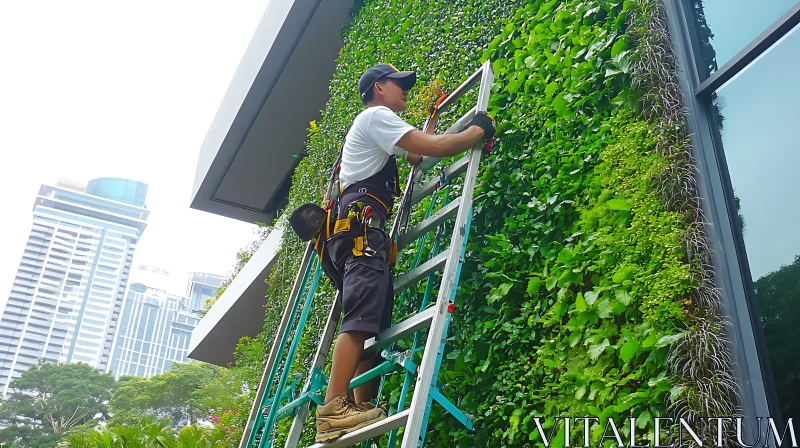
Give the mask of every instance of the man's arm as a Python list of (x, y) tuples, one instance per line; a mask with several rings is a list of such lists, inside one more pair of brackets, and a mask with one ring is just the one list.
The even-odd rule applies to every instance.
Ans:
[(403, 135), (395, 145), (409, 152), (408, 161), (415, 165), (412, 155), (442, 158), (456, 155), (472, 147), (481, 141), (484, 136), (484, 131), (481, 127), (472, 125), (464, 131), (456, 134), (432, 135), (416, 130), (412, 130)]
[[(439, 117), (438, 113), (434, 113), (429, 120), (426, 127), (425, 133), (429, 135), (435, 135), (436, 127), (438, 123)], [(421, 163), (423, 155), (407, 152), (406, 160), (412, 165), (417, 166)]]

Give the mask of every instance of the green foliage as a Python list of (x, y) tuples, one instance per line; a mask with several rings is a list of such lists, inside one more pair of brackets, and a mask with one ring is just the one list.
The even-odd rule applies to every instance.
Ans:
[(57, 446), (76, 448), (208, 448), (219, 445), (220, 435), (215, 429), (206, 426), (194, 425), (186, 426), (178, 430), (171, 428), (169, 422), (149, 419), (143, 419), (142, 422), (132, 425), (116, 427), (106, 427), (96, 430), (90, 430), (72, 433)]
[[(102, 374), (85, 364), (52, 364), (43, 362), (27, 371), (11, 385), (15, 390), (0, 406), (0, 420), (5, 427), (0, 432), (0, 439), (7, 447), (50, 448), (61, 442), (64, 446), (119, 447), (152, 447), (235, 446), (239, 439), (234, 422), (238, 407), (242, 402), (237, 400), (247, 394), (241, 370), (227, 369), (204, 363), (175, 364), (171, 370), (151, 378), (123, 377), (118, 383), (112, 375)], [(156, 443), (161, 436), (163, 444)], [(103, 429), (94, 431), (101, 424)], [(195, 422), (207, 422), (199, 426)]]
[[(434, 1), (366, 0), (343, 33), (344, 41), (331, 87), (331, 98), (319, 122), (311, 126), (308, 155), (295, 170), (288, 211), (306, 201), (320, 201), (320, 187), (352, 119), (363, 108), (353, 86), (364, 69), (379, 61), (418, 71), (423, 96), (410, 102), (412, 108), (403, 117), (419, 127), (435, 80), (443, 80), (445, 90), (454, 88), (484, 60), (492, 60), (496, 76), (489, 108), (499, 123), (495, 152), (484, 160), (476, 192), (475, 215), (444, 365), (440, 375), (447, 395), (476, 418), (476, 432), (469, 433), (435, 406), (427, 442), (431, 446), (529, 446), (540, 443), (533, 416), (543, 416), (545, 430), (552, 427), (555, 416), (592, 416), (616, 419), (635, 418), (642, 434), (653, 432), (653, 418), (665, 415), (669, 400), (690, 395), (691, 385), (677, 384), (669, 365), (673, 348), (686, 340), (687, 317), (698, 308), (691, 298), (697, 286), (684, 239), (693, 219), (667, 206), (659, 188), (675, 159), (663, 156), (661, 137), (654, 122), (641, 120), (642, 95), (648, 94), (648, 120), (668, 107), (651, 93), (632, 88), (632, 65), (641, 59), (638, 45), (646, 28), (628, 29), (633, 1), (568, 0), (502, 1)], [(305, 245), (288, 231), (270, 278), (264, 332), (257, 342), (265, 349), (274, 336)], [(305, 335), (294, 371), (304, 373), (318, 339), (315, 334)], [(331, 296), (329, 289), (324, 299), (317, 302), (309, 327), (321, 330)], [(264, 356), (238, 357), (236, 367), (260, 372)], [(592, 427), (593, 442), (600, 442), (605, 421)]]
[[(721, 290), (716, 286), (712, 252), (708, 238), (702, 208), (685, 109), (681, 99), (683, 95), (677, 79), (678, 62), (672, 50), (673, 41), (670, 37), (662, 2), (658, 0), (631, 0), (628, 9), (631, 33), (635, 42), (635, 50), (631, 65), (631, 82), (640, 95), (641, 116), (648, 121), (658, 153), (664, 155), (667, 165), (655, 180), (657, 191), (666, 208), (684, 215), (688, 224), (682, 242), (686, 252), (685, 259), (690, 265), (691, 297), (687, 299), (688, 311), (686, 329), (681, 337), (675, 339), (667, 362), (676, 386), (670, 394), (669, 413), (683, 417), (691, 424), (697, 424), (702, 417), (710, 415), (731, 416), (738, 414), (739, 389), (733, 370), (733, 360), (725, 334), (726, 317), (720, 313), (722, 306)], [(707, 31), (698, 33), (698, 38), (707, 41), (711, 35)], [(721, 126), (718, 103), (711, 104)], [(708, 62), (713, 53), (702, 50), (704, 61)], [(704, 18), (698, 15), (698, 26), (704, 27)], [(704, 436), (712, 436), (712, 431), (706, 427)], [(733, 444), (732, 431), (727, 438)]]
[(800, 254), (793, 262), (763, 276), (754, 282), (754, 289), (760, 312), (762, 325), (776, 384), (776, 390), (780, 390), (782, 395), (780, 398), (783, 415), (790, 416), (800, 415), (800, 378), (796, 374), (800, 366), (800, 332), (795, 322), (796, 316), (800, 315)]
[(55, 364), (42, 362), (25, 372), (11, 383), (12, 393), (0, 406), (0, 421), (5, 427), (0, 432), (0, 441), (9, 442), (13, 441), (25, 447), (53, 446), (64, 432), (76, 427), (91, 426), (108, 417), (108, 401), (112, 395), (115, 384), (114, 377), (99, 372), (86, 364)]
[(209, 415), (205, 401), (210, 397), (205, 388), (223, 374), (222, 369), (208, 363), (177, 363), (168, 371), (150, 378), (136, 377), (125, 377), (121, 378), (109, 406), (113, 415), (109, 422), (109, 426), (124, 426), (138, 423), (146, 419), (164, 419), (172, 422), (173, 426), (178, 428), (184, 425), (189, 425)]
[[(442, 80), (444, 91), (451, 91), (478, 67), (478, 60), (491, 39), (499, 33), (503, 21), (510, 17), (520, 2), (467, 0), (421, 2), (389, 0), (363, 2), (353, 13), (353, 21), (343, 32), (344, 43), (331, 84), (331, 97), (318, 122), (312, 124), (309, 134), (309, 154), (299, 164), (293, 176), (293, 185), (286, 210), (292, 210), (304, 202), (321, 200), (321, 187), (327, 180), (328, 169), (333, 162), (350, 123), (364, 107), (354, 87), (362, 72), (377, 62), (389, 62), (404, 70), (416, 70), (419, 76), (418, 85), (425, 87), (414, 93), (412, 89), (408, 112), (403, 116), (412, 124), (421, 126), (437, 90), (437, 80)], [(268, 283), (264, 331), (256, 342), (268, 349), (276, 331), (305, 246), (292, 232), (286, 232)], [(308, 328), (319, 329), (323, 327), (333, 293), (325, 281), (308, 322)], [(293, 371), (305, 374), (319, 336), (309, 331), (298, 351), (298, 359), (305, 361), (294, 363)], [(251, 370), (253, 378), (260, 375), (267, 356), (237, 357), (236, 369)], [(237, 427), (245, 426), (249, 404), (242, 408)], [(257, 386), (257, 380), (251, 388), (250, 404)], [(448, 118), (443, 116), (441, 126), (446, 125)], [(387, 38), (386, 30), (394, 30)], [(242, 346), (242, 353), (250, 351)]]

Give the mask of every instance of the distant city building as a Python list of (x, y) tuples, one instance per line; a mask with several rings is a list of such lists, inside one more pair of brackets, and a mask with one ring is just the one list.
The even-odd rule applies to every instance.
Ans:
[(12, 380), (42, 359), (53, 362), (68, 363), (83, 362), (102, 370), (107, 369), (136, 245), (144, 230), (149, 212), (145, 207), (147, 184), (125, 179), (102, 178), (90, 181), (87, 187), (72, 181), (61, 180), (54, 186), (42, 185), (33, 207), (33, 225), (0, 324), (0, 389), (5, 397)]
[(140, 283), (146, 285), (151, 288), (158, 289), (178, 293), (183, 289), (183, 276), (179, 275), (174, 275), (168, 268), (146, 264), (137, 264), (132, 267), (129, 283)]
[(196, 272), (190, 272), (189, 279), (187, 287), (186, 296), (190, 298), (190, 310), (194, 312), (199, 312), (208, 298), (214, 297), (218, 290), (224, 280), (223, 276), (212, 274)]
[(132, 283), (125, 299), (117, 333), (112, 351), (113, 355), (107, 371), (113, 374), (117, 379), (121, 376), (126, 375), (149, 377), (168, 371), (174, 362), (186, 362), (191, 333), (201, 318), (190, 311), (190, 298), (169, 294), (162, 290), (151, 288), (139, 283)]

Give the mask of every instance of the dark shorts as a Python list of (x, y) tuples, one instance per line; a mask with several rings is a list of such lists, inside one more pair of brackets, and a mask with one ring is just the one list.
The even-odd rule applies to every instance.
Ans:
[[(343, 316), (340, 333), (351, 331), (362, 331), (373, 334), (390, 327), (394, 301), (392, 270), (386, 261), (378, 257), (362, 256), (354, 256), (352, 250), (354, 245), (352, 235), (346, 234), (335, 234), (328, 243), (328, 249), (332, 260), (342, 276), (341, 293)], [(370, 247), (376, 248), (389, 244), (389, 236), (384, 230), (369, 228), (367, 235)], [(349, 199), (346, 195), (343, 199)]]

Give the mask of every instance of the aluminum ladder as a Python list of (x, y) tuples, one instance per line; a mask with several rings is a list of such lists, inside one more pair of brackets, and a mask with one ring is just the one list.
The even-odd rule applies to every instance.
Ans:
[[(421, 448), (424, 443), (431, 406), (434, 400), (468, 428), (472, 429), (472, 420), (443, 395), (438, 380), (448, 330), (454, 306), (472, 215), (473, 194), (484, 143), (480, 143), (451, 165), (438, 171), (438, 176), (422, 183), (422, 170), (429, 170), (440, 161), (429, 158), (422, 168), (413, 166), (389, 236), (398, 243), (398, 253), (420, 239), (418, 252), (411, 269), (394, 280), (395, 297), (428, 278), (422, 305), (418, 313), (396, 324), (365, 342), (364, 359), (380, 354), (385, 360), (369, 371), (353, 379), (350, 385), (351, 389), (390, 372), (399, 371), (405, 375), (398, 404), (385, 419), (324, 444), (314, 444), (310, 448), (334, 448), (352, 446), (390, 432), (388, 447), (395, 448), (399, 428), (405, 427), (401, 448)], [(327, 378), (323, 373), (341, 314), (341, 304), (338, 295), (331, 306), (307, 380), (300, 390), (301, 375), (290, 378), (291, 368), (313, 304), (314, 294), (323, 271), (310, 244), (308, 244), (266, 364), (239, 448), (261, 448), (272, 447), (278, 422), (289, 417), (293, 418), (286, 440), (285, 448), (296, 448), (300, 441), (312, 402), (322, 405)], [(488, 60), (437, 107), (444, 112), (469, 90), (478, 86), (477, 104), (444, 133), (462, 132), (477, 112), (486, 112), (493, 80), (492, 64)], [(435, 194), (464, 174), (460, 196), (450, 201), (446, 192), (443, 206), (433, 213)], [(431, 197), (429, 210), (424, 219), (408, 229), (412, 207)], [(431, 231), (437, 231), (431, 258), (420, 264), (421, 247)], [(445, 223), (455, 218), (449, 247), (439, 253), (438, 247)], [(413, 348), (403, 351), (394, 351), (395, 343), (411, 337), (415, 338)], [(428, 305), (436, 275), (440, 271), (442, 275), (435, 304)], [(414, 364), (415, 352), (423, 350), (421, 346), (423, 331), (427, 327), (428, 332), (420, 365)], [(413, 394), (409, 408), (403, 407), (413, 382)]]

